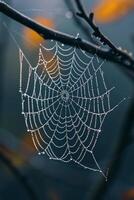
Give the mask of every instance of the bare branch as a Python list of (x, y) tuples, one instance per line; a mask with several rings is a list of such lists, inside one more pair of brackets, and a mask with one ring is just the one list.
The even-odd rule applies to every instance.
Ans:
[(76, 25), (82, 32), (90, 42), (94, 42), (92, 43), (97, 44), (96, 40), (94, 39), (93, 38), (91, 34), (91, 30), (90, 32), (88, 25), (87, 27), (86, 23), (83, 23), (81, 19), (80, 21), (76, 14), (77, 9), (75, 5), (73, 0), (72, 1), (70, 0), (64, 0), (65, 3), (69, 10), (70, 11), (72, 12), (73, 16), (73, 21)]
[[(22, 24), (30, 28), (35, 31), (41, 36), (45, 39), (52, 40), (50, 39), (55, 40), (68, 45), (75, 47), (80, 48), (92, 54), (96, 54), (100, 57), (109, 61), (119, 64), (121, 69), (131, 78), (133, 79), (134, 75), (134, 58), (128, 53), (127, 52), (115, 47), (113, 47), (113, 44), (105, 37), (101, 34), (98, 28), (94, 25), (93, 20), (91, 23), (92, 15), (90, 15), (90, 21), (88, 17), (88, 21), (87, 19), (87, 15), (85, 18), (91, 25), (95, 32), (103, 38), (105, 43), (110, 46), (111, 46), (111, 49), (101, 48), (99, 46), (95, 45), (92, 43), (84, 40), (80, 38), (76, 38), (70, 35), (61, 33), (62, 32), (55, 31), (44, 26), (43, 26), (14, 9), (1, 0), (0, 2), (0, 12), (1, 12), (9, 17)], [(80, 3), (79, 5), (81, 13), (83, 13), (84, 15), (82, 8)], [(77, 3), (81, 1), (77, 0)]]
[(75, 0), (77, 6), (79, 10), (79, 13), (78, 11), (77, 15), (85, 20), (90, 26), (93, 30), (94, 31), (93, 34), (95, 37), (100, 39), (100, 41), (104, 44), (102, 45), (106, 45), (111, 48), (111, 49), (114, 53), (118, 53), (118, 51), (119, 51), (109, 39), (103, 35), (99, 28), (99, 27), (96, 26), (93, 20), (94, 16), (94, 13), (91, 12), (89, 15), (89, 17), (86, 13), (80, 0)]

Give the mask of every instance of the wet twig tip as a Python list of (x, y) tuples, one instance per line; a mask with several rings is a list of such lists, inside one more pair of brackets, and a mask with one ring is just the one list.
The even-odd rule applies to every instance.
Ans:
[(89, 15), (89, 19), (93, 22), (94, 17), (94, 13), (92, 11)]

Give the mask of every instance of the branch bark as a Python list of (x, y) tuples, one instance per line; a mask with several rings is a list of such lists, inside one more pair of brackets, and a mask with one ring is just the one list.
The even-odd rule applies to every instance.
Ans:
[[(127, 52), (115, 47), (116, 48), (110, 49), (104, 48), (100, 48), (100, 46), (98, 46), (88, 41), (86, 41), (80, 38), (76, 38), (71, 35), (65, 34), (62, 33), (48, 28), (38, 23), (26, 16), (11, 7), (4, 2), (0, 0), (0, 12), (1, 12), (9, 17), (23, 25), (24, 25), (38, 33), (42, 37), (47, 40), (55, 40), (68, 45), (75, 47), (80, 48), (92, 54), (97, 54), (100, 58), (107, 59), (107, 60), (117, 64), (121, 67), (120, 68), (126, 74), (133, 80), (134, 76), (134, 58), (128, 53)], [(103, 35), (97, 27), (92, 24), (87, 20), (87, 22), (91, 25), (93, 29), (96, 29), (95, 33), (96, 32), (101, 33), (101, 37)], [(92, 15), (90, 15), (90, 19), (92, 19)], [(81, 9), (80, 5), (78, 9)], [(83, 10), (81, 10), (81, 13), (83, 13)], [(105, 38), (106, 40), (106, 37), (102, 38), (104, 39)], [(78, 0), (75, 1), (79, 2)]]
[(78, 8), (79, 12), (75, 13), (81, 18), (84, 19), (87, 23), (92, 29), (94, 31), (92, 35), (99, 39), (100, 41), (100, 43), (101, 41), (103, 45), (107, 45), (113, 52), (114, 54), (115, 52), (118, 56), (119, 50), (107, 37), (103, 35), (99, 28), (100, 27), (97, 27), (93, 20), (94, 16), (94, 13), (90, 12), (92, 13), (89, 13), (89, 17), (87, 14), (80, 0), (75, 0), (76, 4)]
[(91, 30), (90, 32), (88, 25), (87, 27), (86, 23), (83, 23), (81, 19), (80, 21), (78, 17), (76, 14), (77, 9), (75, 5), (75, 1), (73, 0), (64, 0), (65, 3), (69, 10), (70, 11), (72, 12), (73, 16), (73, 21), (78, 28), (80, 28), (80, 29), (86, 38), (91, 42), (95, 44), (97, 44), (95, 40), (93, 38), (91, 34)]

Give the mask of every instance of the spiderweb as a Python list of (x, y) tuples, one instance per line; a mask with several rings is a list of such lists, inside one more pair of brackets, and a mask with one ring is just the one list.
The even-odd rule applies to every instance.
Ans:
[(104, 61), (100, 60), (96, 54), (92, 56), (88, 53), (79, 48), (75, 48), (52, 41), (50, 41), (49, 45), (40, 45), (38, 61), (35, 67), (32, 66), (24, 54), (21, 49), (19, 49), (20, 63), (20, 89), (22, 101), (22, 113), (24, 117), (27, 130), (31, 134), (34, 145), (40, 155), (46, 154), (51, 159), (63, 161), (64, 163), (73, 162), (84, 168), (102, 173), (103, 176), (106, 177), (96, 159), (94, 153), (94, 149), (101, 131), (102, 125), (107, 115), (116, 108), (119, 104), (112, 107), (110, 101), (110, 95), (114, 87), (108, 89), (106, 85), (102, 68)]

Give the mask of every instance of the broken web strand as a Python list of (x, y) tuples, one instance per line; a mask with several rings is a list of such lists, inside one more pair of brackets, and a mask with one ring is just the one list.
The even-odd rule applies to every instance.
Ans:
[[(102, 69), (101, 69), (104, 62), (100, 62), (97, 56), (98, 55), (90, 56), (84, 51), (80, 49), (81, 53), (87, 58), (89, 59), (87, 63), (80, 57), (74, 48), (59, 44), (56, 42), (53, 47), (47, 48), (42, 45), (40, 46), (46, 51), (51, 51), (55, 49), (54, 55), (49, 61), (44, 58), (42, 50), (39, 50), (39, 60), (37, 66), (33, 69), (20, 48), (20, 90), (22, 97), (22, 113), (24, 116), (27, 129), (31, 133), (33, 142), (39, 154), (47, 154), (50, 159), (59, 160), (65, 162), (73, 161), (82, 167), (94, 171), (98, 171), (106, 178), (94, 156), (93, 152), (100, 133), (102, 125), (108, 113), (114, 110), (124, 99), (117, 105), (111, 108), (110, 103), (110, 93), (115, 88), (107, 89)], [(22, 90), (22, 85), (23, 71), (22, 69), (24, 58), (29, 66), (29, 75), (25, 91)], [(87, 152), (91, 153), (97, 168), (92, 168), (84, 165), (82, 162)], [(55, 58), (58, 59), (57, 67), (59, 71), (58, 81), (54, 71), (47, 70), (47, 62), (51, 63)], [(29, 84), (32, 72), (36, 74), (34, 81), (33, 92), (32, 97), (28, 94)], [(99, 90), (99, 85), (97, 77), (97, 73), (100, 73), (105, 90), (102, 95)], [(42, 64), (46, 70), (40, 75), (37, 74), (38, 67)], [(36, 90), (37, 78), (41, 84), (39, 95), (35, 94)], [(89, 140), (88, 135), (84, 136), (85, 132), (89, 133), (93, 131), (92, 137), (87, 146), (84, 144)], [(61, 106), (66, 115), (61, 117), (61, 112), (57, 109)], [(63, 149), (63, 152), (61, 156), (58, 155), (55, 149)], [(97, 70), (92, 60), (96, 57), (98, 64)], [(63, 76), (62, 71), (68, 69), (69, 69), (67, 76)], [(71, 127), (73, 131), (72, 137), (69, 137), (69, 128)], [(107, 101), (108, 109), (105, 109), (104, 101)], [(70, 110), (74, 110), (75, 118), (73, 118)], [(98, 94), (95, 96), (94, 88), (95, 86)], [(91, 113), (91, 117), (90, 124), (88, 117)], [(45, 81), (45, 71), (48, 77)], [(91, 111), (91, 104), (93, 104), (93, 111)], [(93, 79), (95, 79), (96, 85), (93, 84)], [(38, 109), (35, 113), (35, 104)], [(81, 136), (77, 129), (80, 128)], [(91, 74), (90, 70), (91, 66), (93, 73)], [(49, 90), (48, 94), (46, 96), (46, 90)], [(90, 103), (88, 109), (87, 108), (88, 101)], [(67, 117), (67, 109), (70, 114)], [(79, 140), (79, 148), (76, 146)], [(98, 119), (100, 124), (97, 128)], [(46, 125), (50, 128), (47, 131)], [(88, 73), (88, 78), (84, 75)], [(42, 89), (44, 92), (44, 97), (42, 94)], [(57, 96), (53, 94), (57, 91)], [(45, 106), (45, 102), (50, 106)], [(56, 102), (60, 102), (58, 106), (57, 106)], [(24, 111), (28, 107), (28, 112)], [(93, 118), (95, 118), (94, 125), (93, 124)], [(73, 146), (69, 143), (73, 141)], [(85, 112), (87, 117), (84, 119)], [(64, 131), (59, 130), (62, 127)], [(79, 78), (75, 77), (76, 73)], [(41, 87), (45, 84), (45, 88)], [(50, 104), (49, 100), (53, 100)], [(60, 144), (56, 142), (60, 140)], [(25, 99), (27, 95), (28, 100)], [(36, 104), (34, 101), (36, 98)], [(40, 101), (42, 102), (40, 107)], [(100, 108), (100, 107), (102, 107), (102, 112)], [(61, 135), (61, 138), (57, 137)], [(53, 133), (51, 136), (50, 132)], [(82, 62), (84, 67), (82, 67)]]

